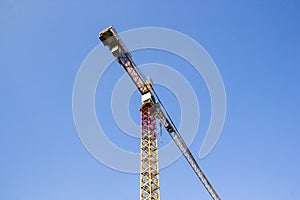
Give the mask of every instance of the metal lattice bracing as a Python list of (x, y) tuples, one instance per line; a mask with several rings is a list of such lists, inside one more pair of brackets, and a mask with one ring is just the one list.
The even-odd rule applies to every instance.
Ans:
[(159, 200), (160, 198), (159, 174), (158, 157), (157, 135), (156, 128), (156, 113), (154, 109), (151, 109), (153, 105), (150, 101), (146, 103), (142, 103), (144, 104), (140, 110), (141, 112), (141, 152), (140, 157), (141, 155), (140, 172), (140, 200)]

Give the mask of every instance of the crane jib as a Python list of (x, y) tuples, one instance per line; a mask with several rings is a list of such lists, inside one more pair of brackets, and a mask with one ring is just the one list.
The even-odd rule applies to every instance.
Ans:
[(161, 122), (167, 131), (190, 165), (195, 173), (211, 196), (215, 200), (220, 200), (220, 198), (206, 177), (193, 156), (188, 147), (185, 143), (174, 124), (159, 98), (152, 87), (152, 85), (147, 83), (147, 82), (138, 69), (134, 63), (130, 54), (112, 26), (111, 26), (101, 32), (100, 33), (99, 37), (103, 44), (108, 47), (120, 65), (122, 65), (142, 95), (150, 92), (154, 103), (155, 109), (157, 113), (157, 117)]

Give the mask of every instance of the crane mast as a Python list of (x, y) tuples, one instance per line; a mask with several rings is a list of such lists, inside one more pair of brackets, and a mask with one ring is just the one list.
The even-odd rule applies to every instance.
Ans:
[(160, 121), (182, 153), (195, 173), (211, 196), (215, 200), (220, 200), (220, 198), (206, 177), (184, 141), (170, 117), (159, 98), (155, 92), (150, 81), (145, 79), (136, 66), (129, 52), (117, 34), (114, 28), (111, 26), (101, 32), (100, 33), (99, 37), (103, 44), (109, 48), (113, 55), (119, 63), (126, 71), (142, 95), (142, 106), (140, 110), (142, 115), (141, 124), (142, 128), (141, 133), (141, 161), (140, 184), (140, 199), (143, 200), (149, 199), (150, 200), (159, 200), (160, 196), (159, 178), (158, 157), (157, 137), (156, 128), (156, 118), (160, 120)]

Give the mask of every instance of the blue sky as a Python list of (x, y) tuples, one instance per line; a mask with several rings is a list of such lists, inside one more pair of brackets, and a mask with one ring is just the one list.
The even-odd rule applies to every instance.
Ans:
[[(14, 200), (117, 199), (139, 199), (139, 175), (123, 173), (111, 169), (101, 164), (88, 153), (78, 137), (72, 114), (72, 91), (76, 74), (83, 60), (94, 47), (100, 44), (97, 33), (111, 24), (120, 32), (134, 28), (153, 26), (168, 28), (181, 32), (193, 38), (205, 48), (216, 63), (223, 78), (227, 96), (227, 116), (223, 132), (219, 141), (209, 156), (199, 161), (200, 165), (212, 183), (222, 199), (254, 199), (293, 200), (300, 199), (299, 193), (300, 167), (299, 145), (300, 95), (299, 91), (300, 81), (300, 39), (300, 4), (296, 1), (233, 1), (225, 3), (214, 1), (167, 2), (153, 1), (104, 2), (98, 1), (81, 2), (77, 1), (16, 1), (2, 0), (0, 4), (0, 44), (1, 57), (0, 62), (1, 120), (0, 133), (0, 199)], [(211, 199), (184, 159), (180, 159), (161, 171), (161, 199)], [(209, 122), (209, 97), (201, 77), (195, 77), (191, 82), (192, 86), (197, 89), (197, 97), (201, 98), (201, 122), (198, 134), (191, 148), (192, 152), (197, 155)], [(136, 63), (159, 62), (166, 64), (183, 73), (192, 74), (181, 69), (184, 63), (173, 56), (158, 52), (144, 51), (133, 53)], [(123, 147), (138, 151), (138, 146), (127, 144), (138, 144), (138, 140), (124, 135), (111, 120), (104, 128), (112, 130), (111, 139)], [(124, 73), (115, 62), (107, 73), (107, 93), (113, 86), (115, 80)], [(136, 92), (130, 101), (131, 116), (138, 122), (139, 96)], [(100, 100), (96, 105), (98, 115), (109, 101), (109, 95), (105, 95), (102, 104)], [(180, 120), (176, 104), (170, 106), (175, 122)], [(175, 98), (172, 94), (165, 92), (164, 101)], [(169, 141), (168, 136), (164, 133), (163, 140)], [(117, 74), (111, 81), (108, 76)], [(102, 95), (97, 93), (96, 100)]]

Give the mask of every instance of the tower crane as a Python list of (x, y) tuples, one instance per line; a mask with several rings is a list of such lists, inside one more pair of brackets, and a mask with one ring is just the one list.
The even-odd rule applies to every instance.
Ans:
[(204, 174), (173, 122), (154, 89), (152, 83), (141, 74), (135, 64), (130, 53), (118, 35), (114, 28), (111, 26), (100, 32), (99, 37), (103, 44), (108, 47), (113, 55), (120, 65), (122, 65), (138, 89), (142, 96), (141, 119), (141, 148), (140, 157), (141, 161), (140, 166), (140, 200), (160, 200), (159, 174), (158, 159), (158, 151), (156, 125), (156, 118), (160, 121), (175, 143), (180, 150), (187, 161), (210, 195), (215, 200), (220, 200), (220, 198)]

